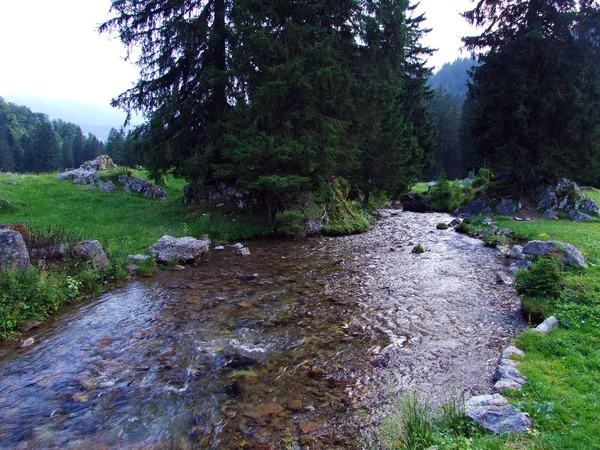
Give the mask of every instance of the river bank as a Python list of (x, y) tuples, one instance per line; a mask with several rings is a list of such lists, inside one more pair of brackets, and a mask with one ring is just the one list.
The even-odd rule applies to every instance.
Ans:
[[(371, 436), (395, 396), (414, 391), (431, 400), (460, 393), (488, 393), (493, 366), (502, 347), (523, 328), (513, 292), (495, 284), (495, 273), (501, 266), (493, 250), (483, 247), (479, 241), (459, 234), (435, 229), (436, 224), (451, 217), (443, 214), (420, 215), (394, 212), (395, 216), (380, 221), (371, 232), (357, 236), (252, 243), (252, 258), (240, 258), (228, 253), (209, 253), (207, 262), (183, 272), (162, 272), (149, 281), (137, 282), (58, 316), (53, 322), (35, 332), (40, 344), (21, 351), (4, 346), (0, 350), (1, 430), (3, 441), (21, 447), (101, 445), (137, 448), (141, 445), (220, 448), (355, 448)], [(410, 252), (418, 242), (427, 250), (421, 256)]]

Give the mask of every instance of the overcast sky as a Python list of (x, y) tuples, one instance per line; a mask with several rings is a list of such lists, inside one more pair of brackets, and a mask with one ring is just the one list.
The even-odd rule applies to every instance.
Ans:
[[(28, 94), (47, 99), (67, 100), (106, 105), (117, 95), (133, 85), (138, 73), (135, 65), (124, 61), (125, 51), (119, 41), (97, 33), (97, 26), (108, 18), (111, 0), (0, 0), (0, 96), (19, 94)], [(424, 43), (439, 50), (430, 61), (431, 66), (437, 67), (458, 57), (469, 55), (459, 53), (460, 37), (471, 32), (469, 27), (457, 13), (469, 8), (471, 0), (421, 0), (420, 10), (424, 12), (428, 19), (427, 26), (433, 29)]]

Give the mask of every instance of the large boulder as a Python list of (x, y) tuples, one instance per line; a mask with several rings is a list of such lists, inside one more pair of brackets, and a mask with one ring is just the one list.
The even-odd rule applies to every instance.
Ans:
[(482, 406), (466, 410), (466, 417), (478, 423), (483, 428), (488, 431), (496, 434), (515, 433), (525, 433), (531, 430), (532, 424), (531, 418), (528, 413), (523, 413), (519, 411), (511, 405), (506, 405), (502, 406)]
[[(96, 171), (92, 169), (79, 168), (61, 173), (56, 178), (56, 180), (73, 180), (74, 184), (77, 179), (77, 184), (81, 183), (81, 180), (97, 179), (98, 175)], [(90, 184), (89, 182), (85, 184)]]
[(114, 161), (107, 155), (101, 155), (91, 161), (86, 162), (82, 166), (89, 170), (99, 171), (103, 171), (109, 168), (115, 168), (118, 166), (112, 162)]
[(170, 236), (164, 236), (149, 248), (150, 253), (156, 258), (158, 263), (166, 264), (174, 260), (182, 262), (191, 263), (199, 261), (201, 255), (209, 251), (210, 239), (199, 240), (192, 237), (175, 238)]
[(542, 219), (547, 220), (559, 220), (559, 217), (555, 211), (551, 209), (547, 209), (542, 216)]
[(552, 210), (558, 206), (558, 200), (556, 194), (554, 190), (551, 186), (546, 186), (540, 189), (539, 188), (537, 197), (538, 203), (537, 208), (540, 209)]
[(512, 215), (523, 208), (521, 202), (518, 202), (511, 199), (503, 199), (496, 207), (497, 213), (504, 215)]
[(22, 236), (19, 232), (12, 230), (0, 229), (0, 269), (17, 269), (29, 267), (30, 263), (28, 251)]
[(485, 212), (490, 212), (491, 208), (487, 204), (485, 200), (481, 199), (476, 199), (467, 204), (461, 215), (465, 217), (475, 217)]
[(90, 240), (77, 243), (73, 248), (74, 254), (90, 262), (95, 270), (103, 270), (107, 268), (109, 263), (109, 260), (104, 251), (99, 241), (95, 240)]
[(427, 197), (416, 193), (411, 192), (402, 196), (400, 199), (404, 211), (419, 212), (428, 212), (431, 210), (427, 200)]
[(594, 221), (595, 219), (587, 214), (583, 213), (578, 210), (572, 209), (569, 213), (570, 216), (573, 221), (578, 223)]
[(166, 199), (166, 192), (157, 186), (142, 178), (136, 177), (131, 177), (127, 175), (121, 175), (118, 179), (119, 183), (123, 184), (125, 192), (136, 192), (142, 194), (144, 197), (154, 199)]
[(600, 214), (600, 207), (597, 201), (593, 199), (587, 199), (581, 204), (580, 209), (589, 213)]
[(583, 256), (579, 250), (571, 244), (555, 241), (539, 241), (535, 240), (527, 243), (523, 249), (524, 254), (535, 256), (543, 256), (551, 254), (559, 254), (564, 263), (587, 268), (588, 266)]

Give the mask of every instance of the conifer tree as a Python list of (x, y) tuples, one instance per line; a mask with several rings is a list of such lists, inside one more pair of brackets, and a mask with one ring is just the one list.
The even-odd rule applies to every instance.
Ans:
[(480, 165), (485, 161), (498, 172), (506, 171), (517, 188), (527, 187), (530, 183), (551, 182), (562, 177), (591, 180), (600, 168), (600, 105), (597, 87), (599, 82), (600, 26), (598, 5), (595, 1), (553, 0), (484, 0), (464, 15), (471, 23), (484, 26), (484, 32), (480, 35), (464, 39), (468, 48), (478, 52), (481, 65), (473, 69), (473, 81), (468, 94), (468, 107), (470, 118), (467, 124)]

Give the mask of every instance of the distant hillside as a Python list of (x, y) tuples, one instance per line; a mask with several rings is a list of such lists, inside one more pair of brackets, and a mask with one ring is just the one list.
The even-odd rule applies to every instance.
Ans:
[(476, 64), (475, 60), (468, 58), (459, 58), (451, 63), (446, 63), (433, 75), (429, 78), (429, 85), (435, 90), (440, 87), (449, 94), (456, 105), (460, 106), (465, 101), (467, 90), (467, 82), (469, 78), (468, 72), (472, 66)]
[[(51, 120), (61, 120), (78, 124), (82, 130), (84, 134), (91, 133), (95, 135), (100, 141), (106, 141), (110, 132), (111, 128), (120, 129), (125, 121), (125, 113), (110, 106), (90, 104), (70, 101), (56, 100), (50, 100), (28, 95), (5, 95), (4, 100), (29, 107), (33, 111), (43, 113), (47, 115)], [(132, 121), (134, 125), (139, 124), (143, 122), (142, 118), (136, 117)]]

